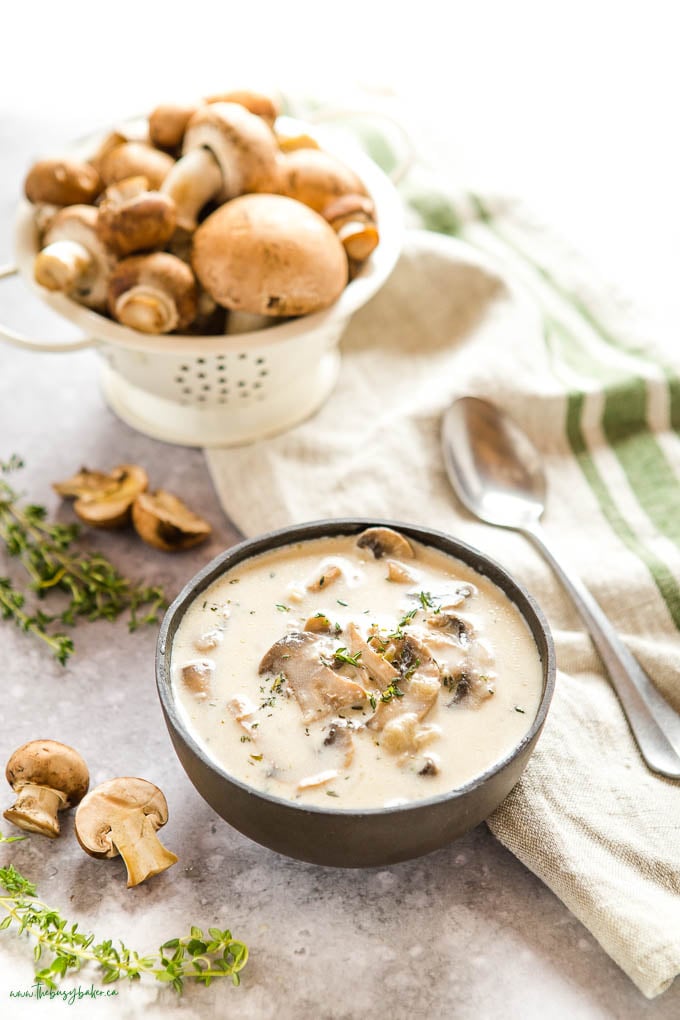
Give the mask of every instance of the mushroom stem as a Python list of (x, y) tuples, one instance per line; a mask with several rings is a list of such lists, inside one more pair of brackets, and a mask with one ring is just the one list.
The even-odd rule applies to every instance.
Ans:
[(93, 268), (93, 257), (85, 246), (75, 241), (61, 240), (48, 245), (37, 255), (34, 265), (34, 277), (37, 283), (52, 291), (70, 292)]
[(168, 333), (177, 326), (179, 319), (177, 308), (172, 296), (160, 289), (146, 285), (137, 285), (122, 293), (115, 303), (113, 314), (118, 321), (129, 327), (145, 333), (153, 334)]
[(18, 791), (16, 803), (4, 812), (4, 816), (7, 820), (23, 829), (53, 838), (59, 835), (60, 827), (57, 815), (58, 811), (65, 806), (67, 798), (60, 792), (50, 788), (33, 784), (27, 784)]
[(175, 163), (162, 184), (160, 191), (174, 200), (177, 214), (177, 226), (191, 232), (196, 228), (198, 215), (205, 204), (219, 193), (222, 186), (222, 174), (219, 166), (209, 149), (200, 147), (190, 151)]
[(140, 826), (139, 813), (126, 813), (112, 820), (110, 838), (126, 865), (128, 877), (127, 888), (137, 886), (148, 878), (160, 873), (173, 865), (178, 859), (176, 855), (165, 848), (158, 838), (152, 817), (143, 815)]

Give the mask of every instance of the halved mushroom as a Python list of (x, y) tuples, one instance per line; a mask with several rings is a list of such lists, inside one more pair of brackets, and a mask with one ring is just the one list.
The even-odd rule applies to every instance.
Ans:
[(115, 264), (115, 255), (103, 243), (97, 233), (98, 209), (89, 205), (76, 204), (67, 206), (57, 213), (43, 238), (44, 246), (36, 257), (34, 264), (34, 277), (37, 283), (49, 290), (63, 292), (83, 304), (100, 311), (105, 309), (109, 280)]
[(150, 334), (162, 334), (181, 330), (187, 327), (195, 317), (197, 308), (197, 287), (192, 271), (182, 260), (166, 252), (156, 252), (151, 254), (130, 256), (119, 263), (111, 277), (108, 289), (108, 303), (111, 314), (116, 320), (133, 329)]
[(161, 790), (149, 781), (140, 778), (120, 777), (101, 783), (80, 802), (75, 819), (75, 831), (78, 841), (85, 852), (96, 858), (112, 858), (120, 855), (125, 862), (128, 876), (127, 887), (135, 887), (148, 878), (160, 873), (178, 861), (177, 856), (162, 845), (155, 832), (168, 821), (167, 802)]
[(366, 188), (356, 173), (335, 157), (320, 149), (304, 147), (280, 153), (278, 159), (278, 186), (276, 190), (281, 194), (297, 200), (320, 213), (334, 200), (346, 194), (366, 195)]
[(92, 203), (102, 189), (102, 181), (96, 169), (88, 163), (66, 158), (43, 159), (35, 163), (28, 172), (24, 184), (25, 197), (33, 204), (45, 203), (57, 206), (66, 206)]
[(259, 675), (282, 675), (288, 682), (302, 711), (304, 722), (310, 722), (354, 705), (364, 705), (368, 696), (362, 686), (335, 671), (321, 659), (324, 654), (332, 659), (333, 651), (328, 639), (310, 632), (291, 632), (276, 642), (267, 652), (259, 664)]
[(137, 176), (120, 182), (107, 188), (99, 205), (97, 231), (103, 242), (120, 257), (139, 251), (162, 248), (174, 234), (176, 223), (176, 214), (173, 200), (168, 196), (149, 189), (147, 177)]
[(276, 317), (307, 314), (325, 308), (337, 299), (347, 283), (347, 260), (341, 244), (333, 230), (319, 215), (300, 203), (280, 195), (248, 194), (225, 203), (203, 222), (194, 235), (192, 263), (199, 281), (218, 303), (230, 309)]
[(177, 225), (187, 231), (196, 229), (198, 215), (207, 202), (213, 199), (224, 202), (246, 192), (275, 191), (277, 147), (273, 132), (262, 118), (251, 113), (242, 105), (232, 102), (218, 102), (200, 107), (189, 121), (184, 138), (182, 158), (177, 162), (163, 184), (162, 191), (174, 199), (177, 209)]
[(81, 520), (90, 525), (103, 528), (116, 528), (121, 527), (130, 522), (132, 504), (138, 495), (148, 487), (148, 477), (145, 470), (138, 465), (124, 464), (116, 467), (108, 474), (90, 470), (84, 467), (74, 476), (62, 482), (53, 483), (53, 487), (58, 494), (67, 498), (75, 498), (74, 511)]
[(405, 537), (392, 529), (384, 527), (375, 527), (364, 530), (357, 538), (357, 547), (362, 548), (367, 548), (371, 550), (375, 558), (379, 559), (385, 556), (407, 559), (413, 559), (415, 555), (413, 547)]
[(135, 529), (143, 540), (156, 548), (170, 552), (183, 550), (195, 546), (208, 539), (212, 530), (209, 524), (193, 512), (179, 498), (164, 490), (140, 493), (132, 506), (132, 518)]
[(24, 830), (55, 838), (60, 834), (58, 813), (80, 802), (89, 787), (89, 773), (85, 762), (79, 753), (70, 746), (51, 740), (35, 740), (21, 746), (11, 756), (6, 767), (6, 778), (17, 795), (16, 803), (4, 812), (4, 818)]
[(107, 186), (135, 176), (146, 176), (151, 189), (156, 190), (160, 188), (175, 162), (171, 156), (143, 142), (133, 141), (125, 141), (120, 144), (115, 145), (98, 160), (98, 169), (103, 182)]
[(379, 235), (376, 223), (374, 204), (368, 196), (357, 194), (346, 194), (334, 200), (322, 210), (322, 214), (333, 228), (341, 241), (349, 258), (357, 262), (365, 261), (379, 243)]

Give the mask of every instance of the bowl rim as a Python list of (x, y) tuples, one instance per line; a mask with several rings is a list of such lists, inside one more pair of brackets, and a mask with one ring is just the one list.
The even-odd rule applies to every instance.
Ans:
[[(33, 278), (33, 261), (37, 252), (37, 237), (32, 205), (24, 198), (19, 201), (14, 221), (14, 255), (19, 274), (32, 293), (53, 310), (97, 341), (146, 353), (171, 354), (217, 353), (242, 350), (245, 344), (254, 349), (286, 342), (313, 331), (324, 329), (327, 324), (348, 319), (378, 291), (390, 275), (401, 253), (404, 231), (404, 214), (402, 202), (390, 178), (357, 143), (352, 144), (330, 128), (286, 116), (286, 125), (294, 124), (317, 139), (322, 148), (341, 159), (359, 174), (374, 202), (381, 233), (380, 244), (332, 305), (317, 312), (289, 319), (263, 329), (241, 334), (207, 335), (173, 334), (149, 335), (130, 329), (58, 292), (51, 292), (38, 285)], [(108, 131), (99, 129), (65, 146), (65, 152), (83, 155), (92, 151)], [(140, 118), (134, 117), (110, 125), (109, 131), (121, 126), (134, 126)]]
[[(156, 687), (168, 728), (174, 730), (201, 764), (223, 781), (236, 786), (243, 792), (279, 807), (304, 814), (358, 818), (404, 812), (412, 812), (465, 797), (500, 773), (534, 741), (544, 725), (554, 692), (556, 679), (556, 655), (550, 627), (536, 600), (503, 566), (482, 551), (444, 532), (413, 523), (369, 517), (353, 517), (315, 520), (283, 527), (242, 541), (217, 555), (186, 583), (166, 611), (159, 633), (156, 649)], [(387, 807), (352, 809), (303, 804), (259, 790), (230, 774), (204, 750), (187, 727), (179, 711), (174, 697), (170, 666), (172, 640), (182, 618), (197, 596), (227, 570), (248, 559), (280, 547), (319, 538), (356, 534), (368, 527), (388, 527), (461, 560), (496, 584), (515, 605), (530, 630), (540, 656), (543, 670), (543, 688), (537, 712), (528, 730), (509, 752), (467, 783), (437, 795)], [(541, 653), (530, 619), (530, 615), (545, 642), (545, 658)], [(521, 607), (514, 595), (524, 601), (526, 609)]]

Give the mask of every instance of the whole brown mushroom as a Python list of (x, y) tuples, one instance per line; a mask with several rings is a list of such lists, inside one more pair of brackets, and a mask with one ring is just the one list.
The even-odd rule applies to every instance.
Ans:
[(338, 298), (347, 282), (347, 260), (341, 243), (332, 229), (323, 218), (301, 203), (279, 195), (254, 194), (242, 196), (221, 206), (202, 223), (195, 234), (192, 261), (198, 280), (218, 303), (232, 310), (277, 317), (307, 314), (325, 308)]
[(323, 150), (312, 148), (297, 148), (290, 151), (280, 153), (278, 159), (278, 192), (303, 203), (319, 213), (334, 200), (345, 194), (366, 195), (366, 190), (364, 184), (355, 172), (335, 157)]
[(34, 204), (47, 204), (61, 206), (92, 203), (100, 192), (103, 186), (99, 173), (89, 163), (68, 158), (54, 158), (37, 161), (29, 170), (24, 183), (24, 189), (27, 199)]
[(148, 251), (165, 246), (174, 234), (176, 223), (176, 214), (174, 202), (169, 196), (149, 189), (147, 177), (139, 176), (124, 180), (107, 188), (100, 202), (97, 229), (99, 235), (104, 243), (120, 257), (140, 251)]
[(159, 189), (174, 164), (174, 160), (170, 155), (142, 142), (126, 141), (115, 145), (99, 159), (98, 166), (101, 177), (106, 186), (113, 184), (131, 177), (140, 176), (146, 177), (152, 190)]
[(189, 121), (184, 138), (183, 156), (174, 166), (160, 190), (172, 197), (176, 203), (178, 227), (190, 231), (195, 229), (200, 211), (212, 199), (223, 202), (246, 192), (276, 190), (276, 176), (277, 144), (272, 130), (262, 119), (236, 103), (220, 102), (201, 106)]
[(120, 777), (104, 782), (91, 791), (80, 803), (75, 818), (75, 832), (82, 849), (92, 857), (106, 860), (121, 855), (126, 866), (128, 876), (127, 887), (133, 887), (172, 866), (179, 858), (162, 845), (156, 833), (168, 820), (167, 802), (161, 790), (151, 782), (140, 778)]
[(85, 761), (74, 748), (54, 740), (34, 740), (23, 745), (12, 754), (6, 766), (7, 780), (17, 795), (16, 803), (4, 812), (4, 817), (13, 824), (25, 830), (54, 838), (61, 832), (57, 813), (79, 803), (87, 791), (89, 784), (89, 774)]
[(108, 302), (110, 313), (116, 320), (129, 327), (150, 334), (162, 334), (187, 327), (195, 317), (197, 308), (197, 289), (193, 274), (189, 266), (174, 255), (164, 252), (157, 252), (152, 254), (130, 256), (119, 263), (111, 277), (108, 292)]
[(34, 277), (37, 283), (49, 290), (65, 293), (84, 305), (99, 310), (105, 310), (109, 280), (116, 260), (114, 253), (105, 246), (97, 233), (98, 209), (88, 205), (72, 205), (64, 208), (56, 214), (43, 238), (44, 246), (36, 257), (34, 264)]
[(186, 104), (167, 103), (157, 106), (149, 116), (149, 137), (154, 145), (169, 152), (175, 152), (181, 147), (187, 126), (192, 117), (202, 105), (223, 102), (235, 103), (242, 106), (250, 112), (260, 117), (272, 127), (279, 113), (278, 104), (272, 96), (248, 90), (234, 90), (205, 97), (202, 103)]

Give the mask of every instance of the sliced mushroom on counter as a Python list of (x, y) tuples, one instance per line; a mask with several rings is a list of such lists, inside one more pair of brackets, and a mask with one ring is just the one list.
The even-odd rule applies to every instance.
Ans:
[(321, 212), (324, 217), (334, 229), (342, 243), (349, 258), (357, 262), (364, 262), (379, 244), (379, 235), (375, 217), (375, 207), (371, 199), (366, 195), (346, 194), (328, 204)]
[(97, 231), (103, 242), (119, 256), (125, 256), (138, 251), (162, 248), (175, 233), (176, 213), (173, 200), (168, 196), (149, 189), (147, 177), (137, 176), (109, 186), (104, 193), (99, 204)]
[(97, 232), (98, 209), (90, 205), (74, 204), (66, 207), (56, 214), (43, 239), (44, 246), (36, 257), (34, 264), (34, 277), (37, 283), (49, 290), (63, 292), (84, 305), (100, 311), (106, 308), (109, 281), (117, 258), (102, 242)]
[(100, 784), (81, 801), (75, 816), (75, 831), (78, 841), (85, 852), (95, 858), (111, 858), (121, 855), (127, 868), (128, 887), (137, 886), (146, 879), (162, 872), (178, 861), (177, 856), (164, 847), (157, 836), (157, 830), (166, 824), (168, 817), (167, 801), (160, 789), (147, 780), (130, 777), (119, 777)]
[(275, 191), (277, 145), (272, 130), (262, 118), (251, 113), (240, 104), (231, 102), (218, 102), (200, 107), (190, 119), (184, 137), (182, 158), (177, 162), (163, 184), (162, 191), (174, 199), (177, 209), (177, 224), (186, 231), (193, 231), (196, 227), (200, 210), (212, 199), (224, 202), (246, 192)]
[(124, 141), (120, 144), (115, 145), (102, 155), (98, 162), (98, 169), (104, 184), (108, 186), (131, 177), (142, 176), (147, 178), (150, 189), (158, 190), (173, 167), (175, 162), (171, 156), (143, 142), (133, 141)]
[(278, 159), (278, 186), (276, 190), (281, 194), (294, 199), (320, 213), (334, 200), (346, 194), (366, 195), (366, 189), (357, 174), (337, 158), (319, 148), (294, 148), (287, 152), (280, 152)]
[(197, 305), (197, 290), (195, 280), (190, 268), (180, 258), (165, 252), (156, 252), (151, 254), (130, 256), (119, 263), (111, 276), (108, 289), (108, 302), (111, 315), (118, 321), (131, 328), (150, 334), (162, 334), (184, 329), (195, 317)]
[(251, 194), (242, 196), (222, 205), (202, 223), (195, 233), (192, 263), (199, 281), (218, 303), (230, 309), (276, 317), (307, 314), (325, 308), (337, 299), (347, 283), (347, 261), (341, 244), (330, 226), (317, 214), (300, 203), (279, 195)]
[(24, 191), (27, 199), (34, 204), (49, 204), (57, 206), (68, 206), (78, 204), (88, 204), (93, 202), (102, 189), (103, 183), (97, 170), (89, 163), (67, 158), (53, 158), (38, 161), (29, 170), (24, 183)]
[(36, 740), (25, 744), (12, 754), (6, 766), (6, 779), (17, 795), (16, 803), (4, 812), (4, 817), (13, 824), (24, 830), (55, 838), (60, 834), (58, 812), (78, 804), (87, 792), (89, 784), (89, 774), (86, 763), (78, 752), (70, 746), (51, 740)]
[(412, 545), (404, 536), (390, 528), (382, 527), (374, 527), (361, 532), (357, 539), (357, 547), (370, 549), (377, 560), (386, 556), (404, 559), (413, 559), (415, 554)]
[(215, 670), (215, 663), (209, 660), (202, 660), (184, 664), (180, 669), (180, 673), (182, 684), (198, 698), (205, 698), (210, 694)]
[(212, 530), (208, 523), (190, 510), (179, 498), (164, 490), (157, 490), (153, 492), (144, 492), (137, 497), (132, 508), (132, 518), (135, 529), (142, 539), (149, 544), (164, 551), (179, 551), (193, 547), (208, 539)]
[(259, 674), (274, 676), (280, 674), (287, 680), (298, 702), (305, 722), (310, 722), (355, 705), (365, 705), (368, 696), (362, 686), (337, 672), (322, 660), (322, 655), (332, 659), (333, 651), (328, 639), (313, 633), (296, 631), (286, 635), (275, 643), (266, 653), (259, 665)]
[(107, 474), (82, 468), (80, 472), (71, 478), (60, 482), (53, 483), (53, 487), (58, 494), (67, 498), (75, 498), (74, 511), (81, 520), (94, 527), (109, 528), (121, 527), (130, 522), (132, 504), (138, 495), (148, 487), (148, 477), (144, 469), (137, 465), (124, 464), (118, 466)]

